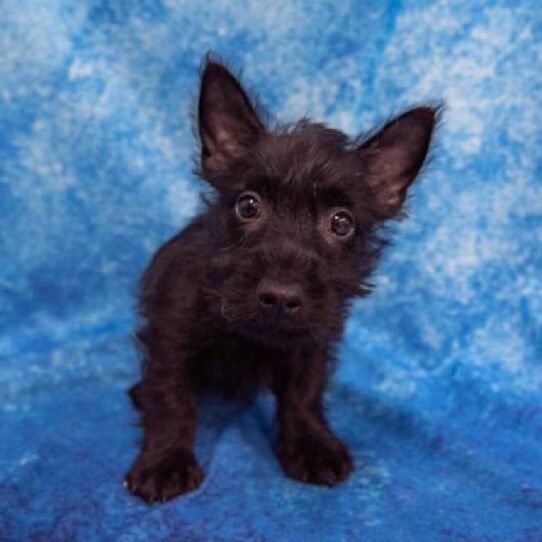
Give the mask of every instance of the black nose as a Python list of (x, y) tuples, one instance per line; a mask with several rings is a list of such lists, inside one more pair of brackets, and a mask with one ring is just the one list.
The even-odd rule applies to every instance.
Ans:
[(300, 309), (304, 301), (304, 296), (302, 287), (298, 284), (284, 284), (266, 279), (260, 281), (257, 290), (257, 295), (260, 305), (266, 309), (274, 309), (289, 314), (294, 314)]

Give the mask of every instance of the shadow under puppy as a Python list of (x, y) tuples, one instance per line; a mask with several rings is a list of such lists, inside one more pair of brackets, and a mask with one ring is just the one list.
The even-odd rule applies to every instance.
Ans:
[(399, 216), (408, 189), (426, 158), (438, 111), (428, 105), (407, 111), (367, 137), (352, 142), (341, 132), (307, 120), (270, 130), (234, 76), (221, 63), (208, 59), (202, 72), (197, 125), (201, 144), (199, 175), (215, 189), (215, 199), (187, 227), (158, 250), (142, 279), (140, 310), (145, 322), (137, 335), (143, 353), (142, 380), (129, 392), (140, 413), (144, 436), (141, 451), (126, 477), (127, 489), (147, 501), (166, 500), (198, 487), (204, 475), (193, 452), (199, 393), (211, 391), (227, 397), (247, 399), (266, 387), (277, 396), (277, 455), (285, 473), (296, 480), (331, 486), (347, 478), (354, 466), (346, 446), (337, 439), (325, 420), (322, 401), (335, 344), (341, 334), (350, 299), (368, 293), (367, 281), (382, 244), (377, 233), (385, 221)]

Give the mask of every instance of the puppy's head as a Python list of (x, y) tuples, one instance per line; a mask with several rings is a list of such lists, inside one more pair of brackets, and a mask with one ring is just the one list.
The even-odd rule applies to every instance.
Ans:
[(327, 339), (341, 330), (347, 300), (367, 292), (365, 282), (372, 268), (378, 248), (375, 232), (382, 223), (399, 215), (408, 189), (422, 166), (429, 147), (437, 112), (433, 107), (420, 107), (409, 111), (392, 120), (371, 136), (352, 142), (340, 131), (304, 120), (292, 126), (269, 129), (235, 77), (220, 63), (208, 60), (202, 73), (198, 112), (198, 128), (201, 145), (200, 175), (218, 192), (218, 198), (208, 213), (211, 250), (207, 289), (216, 309), (232, 328), (245, 335), (279, 346), (301, 338)]

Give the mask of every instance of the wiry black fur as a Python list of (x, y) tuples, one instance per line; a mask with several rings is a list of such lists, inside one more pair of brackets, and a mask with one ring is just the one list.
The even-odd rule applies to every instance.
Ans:
[[(368, 279), (383, 244), (379, 232), (385, 220), (399, 216), (407, 189), (421, 167), (427, 153), (437, 111), (430, 107), (415, 108), (392, 121), (371, 137), (352, 142), (339, 131), (305, 120), (291, 126), (268, 129), (238, 82), (221, 63), (208, 59), (202, 73), (198, 115), (201, 149), (200, 176), (216, 189), (216, 195), (204, 212), (157, 252), (143, 277), (139, 310), (145, 321), (137, 336), (143, 352), (142, 380), (129, 393), (140, 412), (144, 435), (142, 451), (126, 477), (129, 490), (147, 501), (166, 500), (197, 487), (204, 476), (193, 453), (198, 394), (209, 390), (231, 398), (251, 399), (260, 389), (270, 388), (277, 397), (278, 442), (276, 451), (286, 474), (300, 481), (330, 485), (345, 479), (354, 467), (346, 447), (335, 437), (324, 418), (322, 399), (336, 340), (340, 337), (351, 298), (369, 293)], [(260, 215), (255, 219), (243, 220), (236, 212), (236, 200), (246, 190), (257, 195)], [(355, 230), (343, 239), (332, 232), (330, 218), (342, 208), (355, 218)], [(271, 311), (259, 293), (264, 286), (274, 294), (296, 291), (296, 309), (288, 310), (273, 297)]]

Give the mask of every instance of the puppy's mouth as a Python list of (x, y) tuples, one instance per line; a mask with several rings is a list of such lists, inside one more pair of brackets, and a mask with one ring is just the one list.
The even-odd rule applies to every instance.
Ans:
[(308, 335), (310, 331), (300, 318), (292, 318), (278, 310), (274, 311), (260, 311), (256, 309), (251, 309), (241, 308), (222, 300), (220, 307), (220, 315), (230, 328), (240, 334), (252, 339), (269, 344), (274, 344), (278, 346), (281, 344), (292, 341)]

